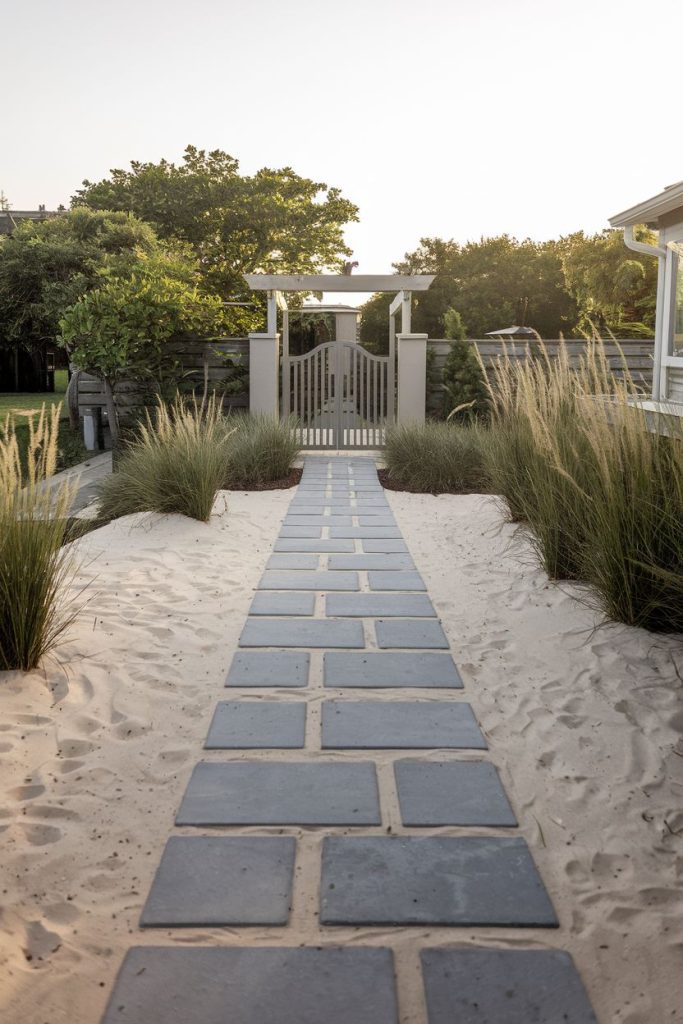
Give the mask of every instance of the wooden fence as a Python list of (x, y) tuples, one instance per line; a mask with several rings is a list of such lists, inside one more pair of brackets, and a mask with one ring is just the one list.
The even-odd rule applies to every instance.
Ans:
[[(633, 379), (649, 395), (651, 391), (653, 374), (654, 339), (620, 339), (617, 343), (609, 340), (603, 342), (610, 366), (618, 377), (622, 374), (624, 360)], [(428, 346), (430, 369), (428, 384), (427, 405), (429, 412), (436, 414), (441, 411), (443, 400), (441, 384), (444, 365), (452, 342), (446, 339), (428, 339)], [(529, 342), (515, 342), (492, 338), (472, 339), (487, 367), (506, 350), (513, 358), (525, 359), (530, 351)], [(576, 365), (587, 346), (586, 339), (564, 339), (571, 362)], [(544, 339), (543, 343), (550, 356), (556, 355), (560, 344), (559, 339), (549, 340)]]

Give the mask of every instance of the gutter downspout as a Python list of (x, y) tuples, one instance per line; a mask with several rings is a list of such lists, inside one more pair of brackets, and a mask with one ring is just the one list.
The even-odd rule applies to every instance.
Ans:
[(634, 237), (634, 226), (630, 225), (623, 228), (624, 242), (627, 248), (641, 254), (658, 257), (658, 272), (656, 302), (656, 316), (652, 394), (653, 401), (659, 401), (661, 392), (663, 345), (663, 324), (665, 269), (668, 249), (636, 241)]

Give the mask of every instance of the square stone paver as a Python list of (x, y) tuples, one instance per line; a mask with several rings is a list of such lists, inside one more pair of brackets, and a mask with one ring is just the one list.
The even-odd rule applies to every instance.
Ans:
[(205, 744), (205, 749), (278, 748), (300, 748), (304, 746), (306, 706), (303, 702), (250, 700), (244, 701), (218, 702)]
[(436, 613), (428, 595), (419, 593), (357, 593), (335, 593), (326, 596), (326, 614), (330, 616), (383, 617), (395, 616), (402, 617), (435, 617)]
[(280, 531), (279, 538), (297, 538), (320, 539), (322, 536), (322, 528), (318, 527), (302, 526), (283, 526)]
[(449, 643), (439, 622), (432, 620), (378, 620), (375, 624), (376, 635), (379, 648), (411, 648), (434, 649), (448, 649)]
[(322, 746), (326, 749), (418, 749), (457, 748), (486, 749), (487, 745), (469, 704), (451, 701), (431, 701), (381, 702), (324, 701), (322, 708)]
[(399, 761), (394, 766), (402, 821), (405, 826), (447, 826), (515, 827), (517, 822), (495, 767), (487, 762), (433, 762)]
[(275, 570), (267, 570), (258, 585), (258, 589), (281, 590), (303, 590), (326, 591), (338, 590), (351, 591), (359, 590), (359, 584), (357, 572), (334, 572), (324, 571), (318, 572)]
[(101, 1024), (296, 1024), (385, 1024), (398, 1024), (392, 951), (380, 948), (280, 948), (226, 947), (182, 948), (151, 946), (133, 948), (127, 953)]
[(330, 570), (386, 570), (390, 571), (401, 570), (408, 570), (416, 568), (409, 553), (361, 553), (357, 554), (345, 554), (331, 555), (328, 564)]
[(276, 540), (274, 547), (274, 552), (283, 552), (354, 553), (354, 540), (329, 540), (321, 539), (317, 540), (288, 538)]
[(426, 586), (418, 571), (369, 571), (368, 578), (370, 589), (374, 591), (426, 591)]
[(233, 925), (283, 925), (288, 922), (296, 841), (293, 837), (173, 837), (168, 840), (140, 921), (141, 927), (203, 927)]
[(226, 681), (226, 686), (255, 687), (300, 687), (307, 686), (310, 658), (309, 653), (258, 651), (244, 651), (235, 653)]
[(521, 838), (439, 837), (329, 837), (324, 840), (321, 885), (321, 923), (361, 925), (447, 925), (462, 926), (557, 927), (558, 921), (525, 841)]
[(288, 616), (309, 616), (313, 614), (315, 607), (315, 594), (310, 592), (300, 593), (291, 591), (281, 592), (256, 592), (249, 610), (249, 615), (275, 616), (279, 615)]
[(348, 653), (342, 652), (326, 652), (324, 656), (324, 686), (329, 687), (372, 687), (462, 688), (463, 684), (453, 660), (449, 654), (433, 653), (410, 654), (406, 653), (380, 652)]
[(408, 553), (408, 548), (405, 541), (393, 539), (371, 539), (361, 541), (363, 551), (369, 553)]
[(248, 619), (239, 638), (239, 647), (276, 647), (331, 648), (364, 648), (365, 641), (362, 623), (344, 620), (322, 619), (268, 619), (256, 617)]
[(380, 825), (379, 799), (374, 764), (362, 762), (352, 763), (335, 763), (257, 762), (241, 761), (224, 763), (201, 762), (195, 767), (176, 819), (177, 825)]
[(428, 1024), (543, 1024), (598, 1024), (580, 978), (569, 953), (552, 950), (447, 949), (428, 949), (421, 952), (423, 975), (428, 1011)]
[(266, 565), (266, 569), (285, 569), (308, 570), (315, 570), (319, 568), (319, 558), (317, 554), (309, 553), (290, 552), (288, 553), (276, 553), (271, 555)]

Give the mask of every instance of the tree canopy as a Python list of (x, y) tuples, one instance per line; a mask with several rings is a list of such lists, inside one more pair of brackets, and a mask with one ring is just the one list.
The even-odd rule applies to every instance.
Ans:
[(278, 169), (263, 168), (251, 176), (240, 174), (238, 161), (220, 149), (207, 152), (188, 145), (179, 166), (162, 158), (158, 163), (132, 161), (130, 170), (112, 169), (110, 177), (96, 183), (86, 181), (72, 198), (72, 206), (127, 211), (152, 224), (162, 239), (180, 239), (194, 246), (207, 286), (225, 299), (248, 295), (242, 275), (247, 272), (315, 273), (323, 269), (338, 270), (350, 252), (343, 239), (344, 224), (358, 220), (358, 208), (342, 196), (339, 189), (298, 175), (289, 167)]

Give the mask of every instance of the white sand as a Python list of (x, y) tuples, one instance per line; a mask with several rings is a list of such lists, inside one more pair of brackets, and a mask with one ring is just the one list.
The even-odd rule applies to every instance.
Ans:
[[(491, 498), (389, 494), (390, 502), (443, 621), (471, 701), (488, 736), (491, 760), (497, 764), (561, 919), (558, 932), (527, 929), (325, 929), (321, 936), (316, 917), (320, 836), (333, 830), (286, 830), (300, 838), (292, 917), (289, 928), (137, 931), (137, 922), (190, 771), (199, 757), (211, 716), (251, 598), (293, 492), (229, 495), (230, 510), (205, 526), (177, 517), (130, 517), (88, 536), (76, 546), (91, 561), (82, 578), (92, 580), (87, 608), (55, 663), (27, 676), (0, 674), (0, 784), (3, 790), (0, 848), (0, 1019), (23, 1024), (97, 1024), (125, 950), (132, 944), (207, 942), (287, 944), (322, 941), (394, 946), (401, 969), (401, 1024), (424, 1021), (416, 951), (426, 945), (556, 946), (573, 952), (602, 1024), (656, 1024), (683, 1019), (683, 726), (681, 646), (678, 641), (612, 625), (592, 632), (596, 617), (573, 599), (571, 588), (552, 586), (534, 566), (528, 546), (503, 524)], [(270, 758), (314, 756), (320, 699), (320, 654), (315, 654), (309, 691), (278, 692), (276, 699), (308, 699), (307, 751), (259, 753)], [(400, 826), (390, 772), (393, 752), (376, 755), (382, 800), (391, 822)], [(403, 699), (405, 692), (354, 693), (354, 699)], [(353, 753), (326, 754), (326, 759), (354, 758)]]

